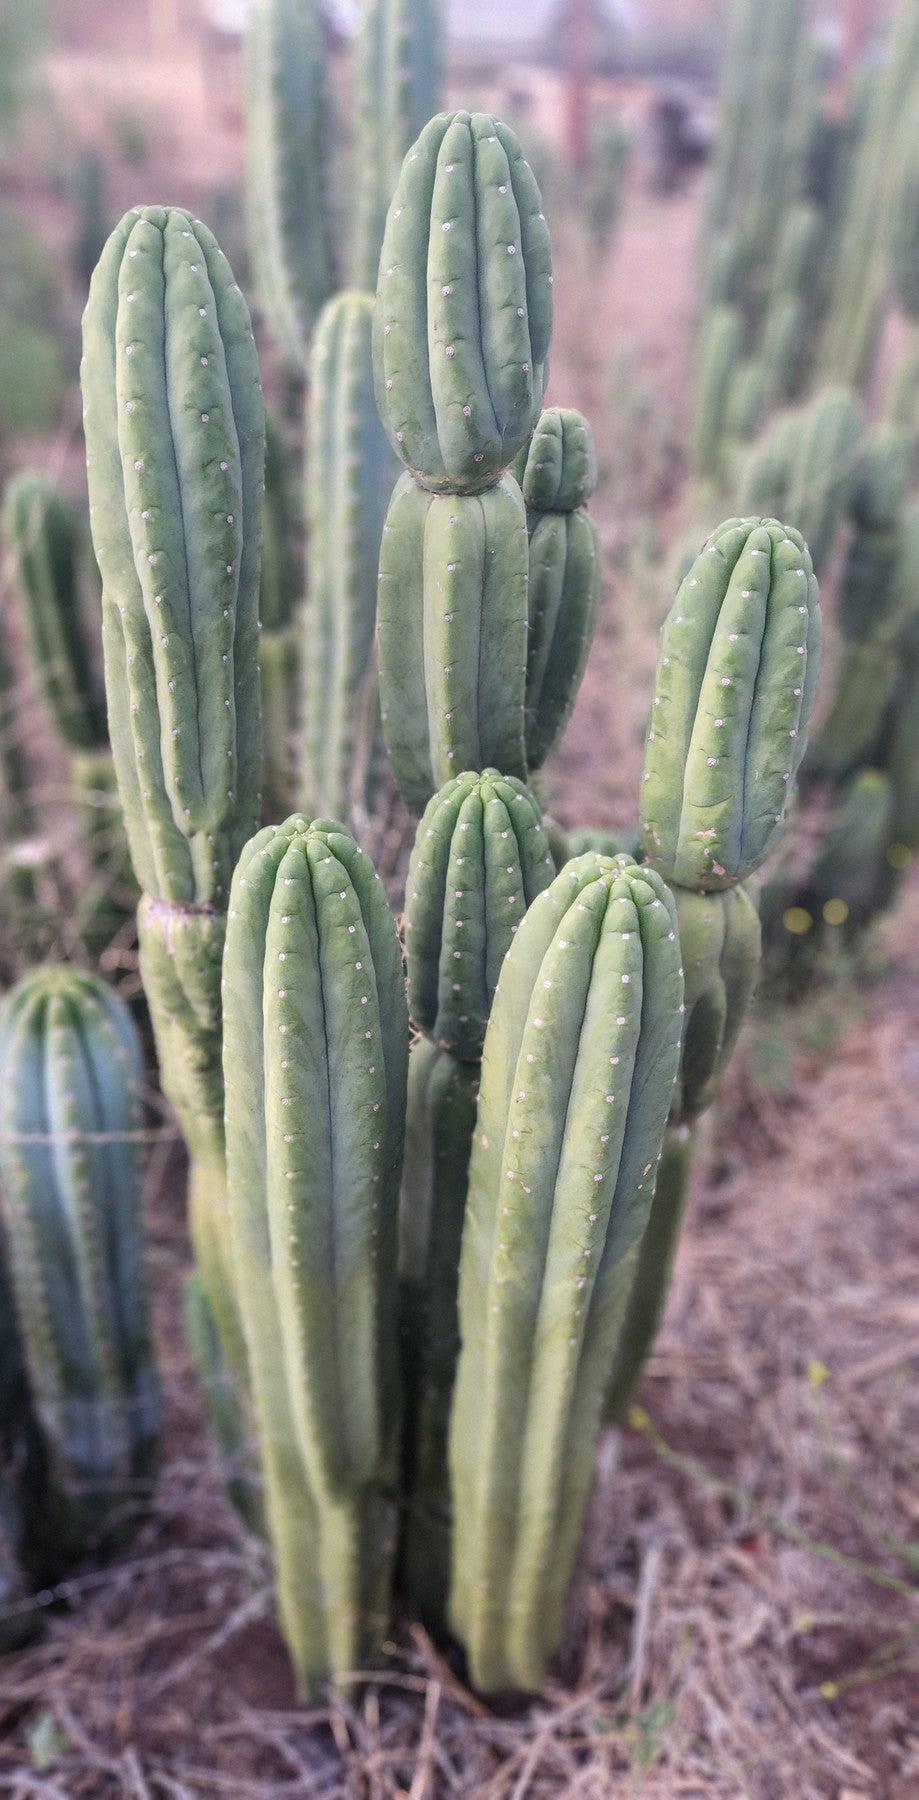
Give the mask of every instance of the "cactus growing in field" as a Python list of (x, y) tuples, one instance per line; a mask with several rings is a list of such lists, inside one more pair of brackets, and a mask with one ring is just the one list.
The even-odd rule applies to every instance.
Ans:
[(551, 408), (542, 413), (524, 457), (522, 452), (517, 465), (526, 510), (529, 541), (529, 639), (526, 686), (526, 760), (530, 770), (540, 767), (561, 733), (574, 705), (596, 624), (602, 572), (598, 529), (584, 508), (596, 485), (596, 458), (590, 425), (583, 415), (571, 409)]
[(437, 110), (442, 76), (442, 26), (438, 0), (362, 0), (357, 56), (356, 177), (358, 196), (352, 280), (355, 286), (371, 292), (375, 289), (387, 212), (403, 159), (425, 124)]
[(317, 325), (312, 354), (308, 420), (307, 513), (310, 542), (307, 606), (304, 618), (304, 726), (306, 737), (306, 789), (311, 809), (320, 816), (348, 818), (362, 688), (368, 676), (376, 619), (380, 545), (386, 511), (399, 470), (379, 419), (374, 396), (371, 337), (374, 306), (371, 296), (355, 292), (336, 295), (324, 310)]
[(409, 868), (406, 896), (406, 939), (410, 1010), (414, 1025), (460, 1059), (479, 1059), (500, 967), (527, 908), (552, 878), (554, 870), (538, 806), (522, 783), (489, 770), (457, 776), (432, 798), (420, 823)]
[(140, 1174), (136, 1138), (142, 1115), (142, 1062), (138, 1037), (126, 1007), (105, 985), (72, 969), (50, 967), (33, 970), (8, 996), (0, 1013), (0, 1172), (16, 1309), (38, 1424), (48, 1461), (49, 1506), (60, 1554), (81, 1550), (120, 1524), (128, 1508), (149, 1491), (156, 1451), (158, 1407), (139, 1231)]
[(590, 854), (567, 866), (529, 911), (505, 962), (488, 1029), (472, 1154), (460, 1270), (460, 1352), (450, 1437), (454, 1535), (451, 1611), (477, 1685), (491, 1691), (538, 1684), (562, 1634), (568, 1588), (592, 1470), (592, 1451), (634, 1252), (646, 1223), (679, 1053), (682, 983), (673, 900), (655, 872)]
[(495, 483), (535, 427), (545, 387), (552, 312), (549, 240), (538, 187), (513, 131), (484, 114), (438, 114), (425, 127), (404, 162), (388, 214), (381, 257), (374, 334), (374, 360), (380, 413), (395, 450), (419, 483), (433, 491), (472, 494)]
[(259, 297), (279, 344), (293, 365), (305, 369), (313, 322), (336, 285), (335, 234), (330, 192), (332, 112), (326, 73), (321, 10), (315, 0), (254, 0), (248, 21), (245, 52), (247, 203), (250, 249)]
[(210, 231), (178, 208), (132, 209), (113, 231), (93, 278), (84, 320), (83, 386), (91, 529), (102, 580), (103, 640), (110, 734), (132, 861), (143, 895), (139, 916), (141, 967), (156, 1036), (164, 1087), (176, 1108), (192, 1153), (191, 1220), (196, 1256), (229, 1356), (242, 1355), (229, 1269), (225, 1209), (220, 1020), (220, 961), (230, 877), (239, 851), (257, 824), (261, 762), (257, 605), (264, 452), (263, 411), (256, 354), (246, 304)]
[(642, 840), (645, 857), (672, 883), (702, 890), (723, 889), (745, 879), (767, 854), (781, 827), (794, 777), (803, 754), (819, 664), (820, 620), (817, 587), (802, 535), (774, 520), (729, 520), (712, 536), (681, 585), (663, 630), (646, 754), (642, 802)]
[(783, 516), (805, 537), (815, 571), (820, 575), (830, 550), (837, 525), (851, 492), (858, 468), (862, 412), (851, 390), (834, 385), (819, 392), (801, 416), (789, 466), (788, 481), (783, 504)]
[(237, 1283), (262, 1446), (267, 1521), (275, 1557), (280, 1615), (300, 1683), (307, 1692), (362, 1666), (385, 1629), (393, 1526), (391, 1497), (397, 1433), (396, 1211), (402, 1158), (408, 1030), (399, 942), (379, 881), (366, 857), (339, 825), (293, 817), (280, 827), (267, 827), (245, 848), (234, 877), (224, 964), (224, 1054), (229, 1202)]
[(527, 592), (529, 565), (525, 509), (519, 487), (510, 474), (474, 496), (435, 495), (405, 474), (396, 486), (383, 531), (379, 571), (379, 675), (383, 726), (394, 775), (408, 807), (419, 813), (436, 790), (459, 771), (493, 766), (509, 776), (526, 777), (525, 712), (528, 637)]
[(737, 307), (719, 306), (706, 316), (700, 333), (693, 433), (693, 454), (695, 466), (703, 476), (714, 479), (718, 477), (721, 464), (722, 441), (729, 393), (743, 354), (743, 322)]

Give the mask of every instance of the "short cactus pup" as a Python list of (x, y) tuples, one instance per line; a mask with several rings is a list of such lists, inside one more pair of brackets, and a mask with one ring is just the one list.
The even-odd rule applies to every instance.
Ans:
[(759, 969), (760, 931), (756, 907), (743, 883), (758, 869), (778, 840), (804, 751), (819, 667), (820, 619), (818, 588), (801, 534), (772, 520), (729, 520), (713, 534), (683, 580), (663, 628), (640, 797), (643, 856), (672, 886), (680, 934), (686, 995), (680, 1066), (647, 1232), (642, 1240), (607, 1399), (608, 1416), (619, 1416), (632, 1391), (660, 1321), (685, 1202), (696, 1121), (715, 1095), (753, 995)]
[(374, 368), (378, 404), (389, 438), (408, 471), (396, 486), (383, 532), (379, 571), (378, 636), (382, 722), (394, 775), (408, 807), (420, 813), (438, 787), (462, 771), (491, 767), (521, 779), (527, 774), (524, 727), (528, 641), (527, 593), (529, 561), (526, 513), (519, 485), (506, 471), (532, 434), (542, 405), (552, 320), (552, 281), (548, 235), (537, 183), (513, 132), (485, 114), (441, 114), (428, 123), (406, 158), (388, 215), (380, 263), (374, 326)]
[(125, 1529), (150, 1491), (156, 1460), (158, 1405), (140, 1232), (141, 1169), (138, 1146), (142, 1115), (143, 1067), (139, 1038), (125, 1004), (99, 980), (69, 968), (48, 966), (31, 971), (7, 996), (0, 1011), (0, 1184), (13, 1302), (39, 1442), (37, 1490), (25, 1495), (32, 1566), (46, 1574)]

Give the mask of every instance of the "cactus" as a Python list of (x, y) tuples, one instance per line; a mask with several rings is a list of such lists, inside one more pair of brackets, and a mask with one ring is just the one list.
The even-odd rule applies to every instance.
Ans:
[(73, 750), (96, 749), (107, 745), (105, 705), (94, 666), (94, 645), (87, 630), (79, 579), (80, 534), (75, 513), (64, 495), (44, 476), (23, 470), (9, 482), (3, 498), (3, 534), (11, 559), (31, 661), (44, 703), (62, 740)]
[(425, 489), (470, 494), (492, 485), (530, 436), (540, 409), (546, 380), (552, 309), (549, 239), (537, 184), (515, 136), (506, 126), (484, 114), (438, 114), (425, 127), (404, 162), (386, 221), (374, 329), (374, 364), (380, 413), (396, 453)]
[(542, 412), (519, 471), (529, 534), (529, 642), (526, 684), (526, 761), (531, 771), (540, 767), (557, 741), (572, 710), (585, 667), (598, 613), (602, 572), (599, 534), (585, 507), (596, 485), (596, 460), (591, 429), (583, 415), (571, 409), (552, 408)]
[(839, 519), (851, 492), (858, 466), (858, 446), (861, 429), (861, 413), (856, 399), (849, 389), (837, 386), (822, 390), (799, 418), (799, 429), (791, 458), (783, 514), (803, 536), (809, 548), (813, 567), (819, 576), (828, 556)]
[(695, 467), (701, 475), (716, 479), (720, 471), (722, 441), (728, 397), (743, 350), (743, 326), (739, 311), (735, 307), (719, 306), (706, 316), (700, 335), (698, 355), (693, 441), (693, 458)]
[(461, 770), (492, 767), (523, 780), (526, 773), (524, 729), (528, 631), (527, 594), (529, 559), (525, 509), (518, 485), (509, 474), (476, 496), (435, 495), (404, 474), (396, 487), (384, 527), (379, 566), (379, 674), (383, 725), (394, 776), (407, 806), (419, 813), (439, 787)]
[(620, 1418), (633, 1389), (659, 1327), (679, 1239), (691, 1165), (696, 1120), (713, 1101), (752, 1000), (760, 964), (760, 925), (756, 908), (743, 886), (708, 895), (674, 887), (685, 986), (685, 1007), (678, 1076), (647, 1229), (641, 1240), (634, 1277), (612, 1367), (605, 1408), (606, 1418)]
[(349, 813), (361, 689), (368, 675), (376, 618), (379, 558), (383, 524), (398, 469), (379, 420), (374, 397), (371, 345), (373, 302), (369, 295), (345, 292), (329, 302), (317, 326), (311, 362), (307, 505), (310, 545), (304, 665), (307, 790), (311, 806), (320, 815), (346, 818)]
[(795, 412), (788, 410), (775, 415), (760, 438), (751, 448), (738, 478), (738, 504), (741, 516), (753, 513), (763, 516), (783, 517), (794, 451), (799, 431), (799, 420)]
[(132, 860), (143, 895), (139, 916), (141, 971), (151, 1010), (165, 1090), (174, 1103), (192, 1152), (191, 1221), (198, 1264), (231, 1361), (242, 1356), (227, 1247), (220, 1039), (220, 958), (230, 875), (242, 845), (257, 824), (261, 752), (258, 682), (257, 603), (264, 452), (263, 413), (255, 349), (246, 304), (210, 231), (176, 208), (137, 208), (115, 228), (94, 275), (84, 321), (83, 383), (91, 529), (102, 580), (103, 646), (112, 747)]
[(356, 169), (357, 215), (352, 278), (355, 286), (370, 292), (375, 290), (387, 212), (404, 157), (425, 124), (437, 110), (442, 79), (443, 35), (438, 0), (362, 0), (357, 59)]
[(404, 1515), (398, 1573), (400, 1587), (428, 1627), (441, 1633), (446, 1629), (452, 1519), (447, 1458), (452, 1393), (459, 1342), (457, 1279), (480, 1070), (477, 1062), (464, 1062), (423, 1037), (413, 1047), (409, 1061), (404, 1172), (399, 1217), (402, 1358), (405, 1405), (403, 1464)]
[(471, 1165), (460, 1269), (460, 1352), (450, 1435), (454, 1530), (451, 1612), (477, 1686), (490, 1691), (537, 1685), (561, 1638), (568, 1587), (590, 1481), (596, 1428), (621, 1315), (625, 1278), (646, 1221), (678, 1057), (682, 988), (673, 901), (659, 877), (628, 862), (587, 855), (565, 869), (528, 912), (505, 962), (487, 1033)]
[(841, 929), (848, 939), (864, 927), (889, 899), (896, 878), (887, 854), (896, 835), (894, 790), (889, 776), (879, 770), (869, 768), (860, 770), (844, 788), (828, 824), (819, 853), (809, 877), (802, 904), (820, 924)]
[(623, 833), (605, 828), (581, 828), (569, 833), (567, 862), (590, 851), (612, 858), (625, 854), (637, 858), (638, 846), (634, 833)]
[(50, 967), (33, 970), (8, 995), (0, 1012), (0, 1169), (15, 1302), (36, 1413), (47, 1455), (60, 1553), (80, 1551), (124, 1523), (127, 1511), (148, 1493), (155, 1463), (158, 1410), (139, 1229), (140, 1174), (136, 1138), (142, 1115), (142, 1058), (135, 1028), (123, 1003), (96, 979), (67, 968)]
[(246, 151), (248, 234), (258, 295), (279, 344), (293, 365), (305, 370), (314, 320), (336, 286), (335, 230), (329, 191), (329, 165), (333, 124), (325, 64), (321, 10), (315, 0), (254, 0), (249, 16), (245, 49)]
[(646, 858), (671, 882), (701, 890), (725, 888), (745, 879), (768, 852), (777, 837), (805, 745), (819, 662), (820, 622), (817, 586), (802, 535), (771, 520), (730, 520), (713, 535), (682, 584), (663, 629), (645, 763), (642, 803), (642, 844)]
[(806, 769), (808, 776), (838, 780), (857, 768), (875, 760), (898, 681), (899, 667), (895, 645), (882, 636), (878, 641), (857, 642), (844, 645), (837, 673), (837, 680), (831, 704), (808, 754)]
[(479, 1059), (499, 970), (525, 911), (554, 875), (553, 865), (537, 804), (522, 784), (490, 769), (479, 775), (470, 772), (456, 777), (432, 798), (420, 823), (410, 863), (406, 895), (406, 939), (410, 1010), (413, 1024), (457, 1058)]
[(301, 595), (301, 580), (296, 553), (296, 517), (292, 499), (288, 453), (279, 424), (266, 416), (265, 463), (265, 489), (262, 518), (262, 546), (259, 593), (260, 634), (259, 643), (264, 751), (263, 802), (268, 813), (288, 810), (292, 777), (292, 753), (295, 725), (298, 660), (297, 647), (298, 631), (294, 617)]
[[(778, 292), (770, 304), (763, 326), (759, 363), (763, 376), (765, 403), (769, 408), (786, 405), (800, 390), (802, 355), (804, 331), (804, 310), (801, 298), (795, 294)], [(766, 494), (764, 501), (775, 502), (778, 495)], [(760, 505), (755, 498), (751, 504)]]
[(729, 440), (740, 440), (744, 445), (755, 435), (762, 421), (766, 403), (766, 391), (763, 372), (760, 362), (749, 357), (736, 367), (727, 392), (724, 415), (724, 435)]
[(233, 882), (224, 967), (224, 1044), (229, 1199), (236, 1275), (261, 1438), (267, 1519), (274, 1552), (282, 1627), (304, 1692), (361, 1667), (385, 1628), (397, 1405), (396, 1212), (402, 1154), (408, 1033), (400, 950), (384, 895), (368, 860), (340, 826), (294, 817), (255, 836), (242, 855)]

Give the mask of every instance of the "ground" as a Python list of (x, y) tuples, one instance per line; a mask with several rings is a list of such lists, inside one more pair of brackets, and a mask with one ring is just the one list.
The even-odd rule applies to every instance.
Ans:
[[(703, 1146), (667, 1316), (628, 1429), (604, 1439), (568, 1658), (555, 1683), (533, 1706), (493, 1711), (474, 1699), (420, 1631), (399, 1625), (386, 1668), (370, 1675), (360, 1705), (329, 1710), (298, 1706), (273, 1618), (266, 1568), (241, 1545), (213, 1466), (183, 1340), (179, 1294), (188, 1263), (181, 1152), (168, 1125), (150, 1155), (147, 1224), (165, 1405), (164, 1467), (153, 1511), (118, 1562), (82, 1570), (48, 1599), (46, 1633), (38, 1646), (0, 1663), (0, 1794), (39, 1800), (171, 1800), (298, 1795), (359, 1800), (581, 1796), (586, 1799), (904, 1800), (919, 1789), (919, 1728), (909, 1709), (916, 1645), (916, 1387), (919, 1317), (912, 1277), (919, 1248), (919, 958), (919, 892), (913, 885), (857, 993), (835, 992), (798, 1017), (757, 1012)], [(580, 702), (550, 783), (550, 802), (564, 821), (628, 822), (666, 579), (618, 508), (624, 486), (614, 478), (626, 408), (643, 382), (671, 406), (678, 438), (685, 383), (697, 195), (662, 203), (636, 191), (614, 259), (596, 271), (570, 230), (560, 233), (559, 332), (552, 397), (586, 404), (596, 419), (605, 474), (598, 502), (609, 573), (601, 629)], [(660, 442), (660, 538), (672, 535), (668, 441)], [(637, 370), (624, 377), (618, 357), (623, 338), (637, 346)]]

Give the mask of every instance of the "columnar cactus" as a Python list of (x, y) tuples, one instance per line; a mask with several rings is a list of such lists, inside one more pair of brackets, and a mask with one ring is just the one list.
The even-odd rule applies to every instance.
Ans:
[(451, 1614), (477, 1685), (490, 1691), (539, 1683), (562, 1635), (568, 1588), (591, 1477), (594, 1442), (635, 1251), (647, 1220), (679, 1052), (682, 982), (673, 899), (657, 874), (629, 862), (588, 855), (567, 866), (529, 911), (506, 959), (487, 1032), (470, 1173), (460, 1270), (460, 1352), (450, 1437), (454, 1532)]
[(819, 664), (820, 620), (817, 586), (802, 535), (771, 520), (728, 520), (710, 539), (680, 587), (663, 630), (647, 744), (642, 799), (642, 842), (645, 856), (670, 882), (700, 890), (718, 890), (743, 881), (767, 854), (778, 835), (804, 748)]
[(391, 1499), (397, 1428), (396, 1216), (402, 1157), (408, 1029), (399, 943), (381, 886), (367, 858), (339, 825), (296, 817), (258, 833), (244, 851), (234, 877), (224, 963), (224, 1054), (229, 1198), (235, 1269), (261, 1440), (267, 1521), (275, 1559), (281, 1620), (301, 1686), (309, 1692), (362, 1666), (385, 1629), (393, 1532)]
[(292, 778), (298, 662), (298, 631), (294, 616), (300, 602), (302, 581), (297, 552), (297, 516), (293, 501), (290, 461), (280, 425), (266, 415), (265, 464), (265, 488), (262, 518), (262, 547), (259, 593), (260, 632), (259, 645), (264, 751), (264, 805), (269, 814), (288, 811)]
[(280, 346), (294, 366), (305, 369), (314, 320), (336, 285), (335, 231), (330, 192), (332, 116), (324, 53), (322, 9), (315, 0), (254, 0), (249, 13), (245, 50), (246, 153), (248, 236), (259, 298)]
[(528, 906), (552, 879), (554, 869), (538, 806), (523, 784), (491, 770), (457, 776), (431, 799), (419, 826), (409, 868), (406, 896), (406, 938), (410, 1010), (413, 1024), (440, 1046), (460, 1058), (478, 1060), (502, 962)]
[(743, 353), (743, 322), (737, 307), (719, 306), (711, 311), (703, 322), (699, 341), (693, 437), (693, 455), (695, 467), (703, 477), (717, 479), (721, 466), (722, 442), (729, 391)]
[(379, 569), (379, 675), (383, 726), (394, 775), (407, 806), (419, 813), (438, 788), (460, 771), (491, 766), (520, 779), (526, 775), (525, 708), (528, 644), (527, 598), (529, 561), (525, 507), (516, 481), (508, 474), (478, 495), (435, 495), (406, 474), (397, 483), (383, 531)]
[(403, 1368), (404, 1416), (402, 1485), (404, 1512), (397, 1574), (401, 1590), (431, 1630), (446, 1630), (452, 1529), (452, 1512), (447, 1458), (453, 1385), (459, 1348), (458, 1273), (480, 1070), (478, 1061), (463, 1061), (423, 1036), (413, 1047), (409, 1061), (404, 1168), (399, 1223), (400, 1330)]
[(437, 111), (442, 80), (443, 30), (438, 0), (362, 0), (357, 55), (356, 169), (357, 219), (352, 278), (355, 286), (372, 292), (375, 288), (387, 212), (404, 157), (424, 125)]
[(512, 130), (485, 114), (439, 114), (426, 125), (405, 160), (388, 214), (379, 271), (378, 303), (374, 327), (374, 358), (380, 413), (395, 449), (417, 481), (433, 491), (470, 494), (493, 484), (529, 437), (537, 419), (545, 387), (552, 314), (549, 238), (537, 183)]
[(310, 366), (306, 508), (310, 542), (307, 606), (304, 616), (304, 727), (306, 735), (306, 788), (311, 808), (320, 815), (348, 818), (362, 686), (367, 678), (375, 630), (381, 534), (398, 469), (381, 424), (374, 399), (371, 339), (374, 306), (371, 296), (355, 292), (336, 295), (324, 310), (317, 325)]
[(819, 576), (825, 565), (839, 520), (849, 497), (857, 473), (862, 422), (860, 406), (852, 392), (844, 387), (832, 386), (820, 391), (799, 417), (799, 427), (792, 452), (782, 515), (801, 533), (809, 548), (813, 567)]
[(564, 728), (576, 698), (596, 624), (601, 584), (601, 550), (597, 527), (584, 509), (597, 483), (596, 458), (590, 425), (583, 415), (571, 409), (552, 408), (542, 412), (524, 458), (522, 452), (517, 466), (526, 510), (529, 539), (529, 641), (526, 689), (526, 759), (530, 770), (540, 767)]
[(220, 956), (230, 877), (240, 849), (258, 822), (261, 751), (258, 670), (258, 583), (264, 452), (263, 412), (256, 355), (246, 304), (210, 231), (182, 210), (153, 207), (132, 209), (112, 233), (94, 274), (84, 320), (83, 386), (91, 529), (102, 580), (103, 642), (111, 740), (132, 860), (143, 894), (140, 912), (141, 966), (158, 1044), (164, 1087), (175, 1105), (193, 1154), (192, 1224), (199, 1263), (229, 1351), (239, 1351), (226, 1239), (220, 1046)]
[(74, 509), (58, 488), (44, 476), (25, 469), (11, 479), (4, 493), (3, 531), (21, 604), (21, 613), (33, 669), (44, 703), (60, 737), (73, 751), (107, 748), (105, 705), (95, 666), (94, 649), (83, 615), (84, 598), (80, 588), (80, 533)]
[(142, 1119), (142, 1061), (138, 1036), (124, 1004), (98, 980), (65, 967), (34, 969), (8, 996), (0, 1013), (0, 1176), (15, 1303), (38, 1424), (47, 1450), (55, 1513), (62, 1540), (74, 1551), (105, 1537), (149, 1491), (155, 1459), (158, 1424), (157, 1386), (150, 1341), (139, 1221), (140, 1179), (137, 1138)]

